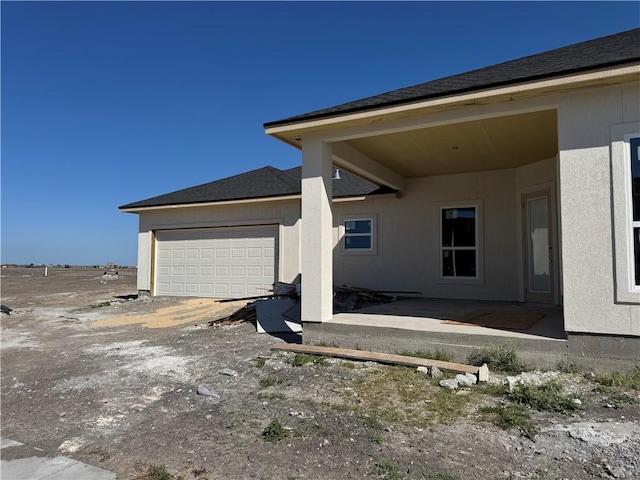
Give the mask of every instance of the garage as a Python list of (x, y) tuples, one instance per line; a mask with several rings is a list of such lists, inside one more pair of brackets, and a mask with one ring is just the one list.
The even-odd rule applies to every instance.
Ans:
[(278, 228), (275, 224), (268, 226), (211, 228), (205, 229), (160, 230), (155, 232), (155, 295), (188, 296), (222, 298), (233, 298), (264, 294), (276, 280), (278, 251), (277, 244)]

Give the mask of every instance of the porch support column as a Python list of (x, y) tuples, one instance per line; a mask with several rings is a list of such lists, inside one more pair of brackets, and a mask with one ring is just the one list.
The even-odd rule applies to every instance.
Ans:
[(302, 291), (301, 318), (303, 322), (323, 322), (331, 319), (333, 312), (333, 277), (332, 200), (332, 149), (330, 145), (316, 138), (303, 138), (302, 145), (303, 159), (302, 163), (301, 236), (301, 271)]

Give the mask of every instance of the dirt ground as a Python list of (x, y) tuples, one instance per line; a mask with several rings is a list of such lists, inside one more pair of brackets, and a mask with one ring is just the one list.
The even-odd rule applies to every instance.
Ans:
[[(515, 427), (505, 431), (492, 423), (481, 408), (507, 402), (497, 391), (504, 388), (476, 386), (453, 393), (438, 386), (437, 382), (408, 368), (275, 353), (269, 347), (283, 339), (257, 333), (252, 323), (214, 328), (206, 322), (228, 315), (245, 303), (217, 303), (209, 299), (136, 298), (135, 269), (119, 269), (117, 277), (94, 268), (51, 269), (45, 278), (42, 269), (2, 269), (2, 304), (14, 310), (1, 318), (1, 403), (2, 436), (43, 449), (43, 455), (63, 455), (116, 472), (118, 479), (334, 479), (365, 478), (410, 479), (545, 479), (640, 478), (640, 397), (636, 388), (602, 388), (584, 372), (552, 374), (581, 405), (571, 413), (530, 411), (537, 433), (528, 437)], [(195, 392), (201, 384), (220, 396), (201, 396)], [(11, 447), (3, 450), (3, 458), (11, 458)], [(295, 336), (283, 340), (299, 341)]]

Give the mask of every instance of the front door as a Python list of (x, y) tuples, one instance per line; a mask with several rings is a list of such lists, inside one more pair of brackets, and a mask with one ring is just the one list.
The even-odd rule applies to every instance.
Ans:
[(550, 190), (546, 190), (538, 192), (522, 195), (523, 241), (524, 263), (524, 275), (525, 301), (540, 303), (554, 303), (554, 285), (553, 264), (554, 260), (553, 243), (553, 233)]

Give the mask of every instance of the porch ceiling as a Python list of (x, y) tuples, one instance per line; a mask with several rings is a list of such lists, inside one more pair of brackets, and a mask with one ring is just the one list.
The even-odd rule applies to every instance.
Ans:
[(557, 118), (555, 109), (529, 113), (497, 117), (361, 138), (344, 141), (349, 145), (376, 161), (405, 177), (418, 177), (513, 168), (553, 157), (558, 152), (557, 131)]

